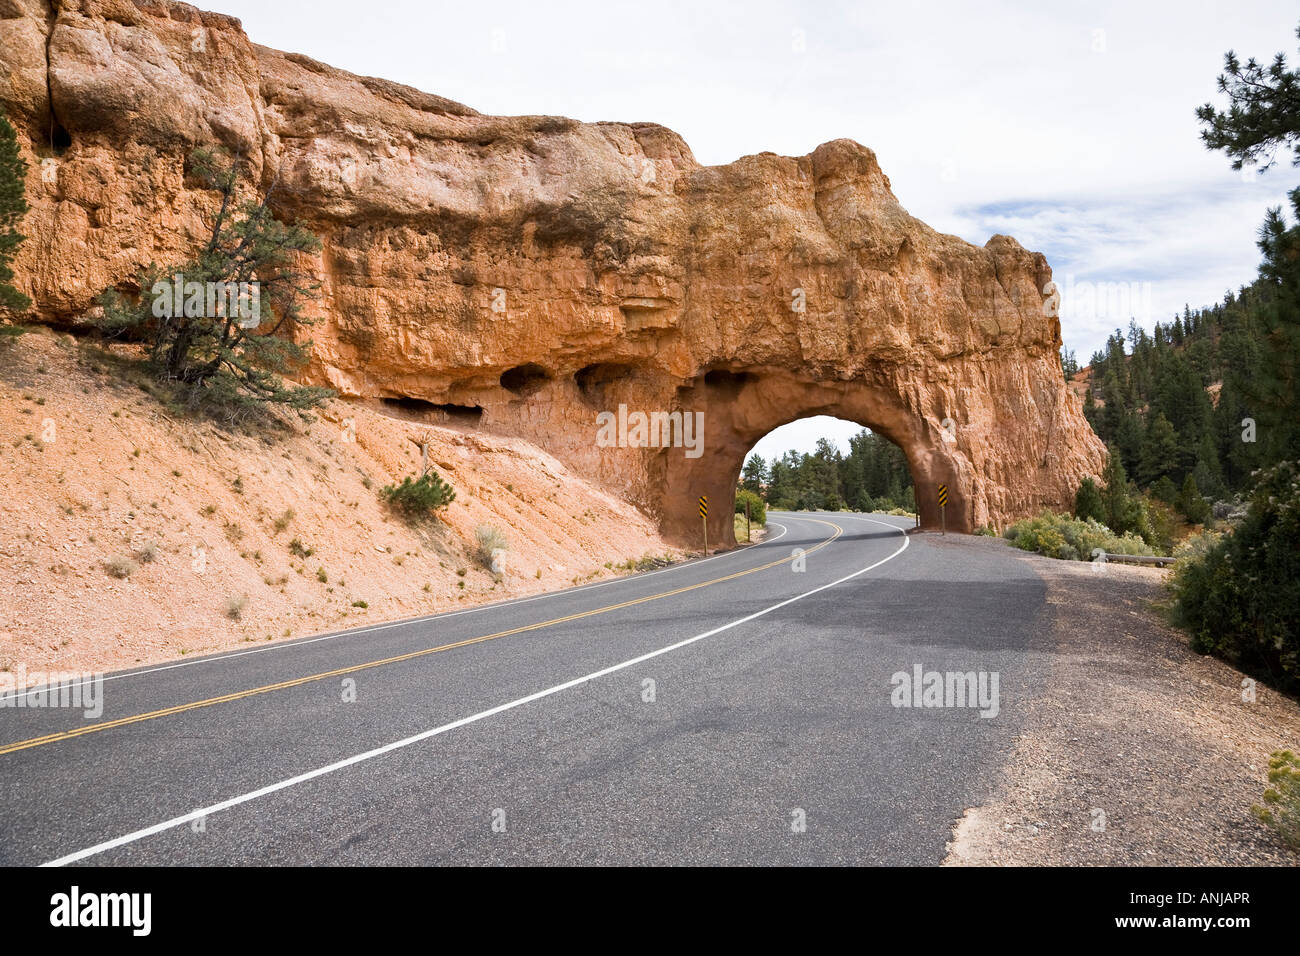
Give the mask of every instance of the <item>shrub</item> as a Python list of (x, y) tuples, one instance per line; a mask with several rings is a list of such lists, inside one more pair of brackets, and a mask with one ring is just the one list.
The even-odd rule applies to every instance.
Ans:
[(1264, 804), (1253, 807), (1253, 811), (1260, 820), (1274, 829), (1289, 848), (1300, 852), (1300, 759), (1291, 750), (1279, 750), (1272, 754), (1269, 763), (1268, 779), (1270, 784), (1263, 796)]
[(105, 563), (105, 569), (110, 576), (120, 579), (125, 579), (138, 570), (138, 565), (134, 560), (124, 555), (116, 555)]
[(454, 501), (456, 496), (454, 489), (435, 472), (431, 470), (417, 477), (407, 476), (398, 486), (389, 485), (381, 489), (381, 494), (392, 508), (409, 518), (417, 519), (434, 515)]
[(225, 603), (225, 610), (226, 616), (233, 620), (240, 620), (247, 603), (247, 595), (233, 595), (228, 597)]
[(1294, 546), (1300, 531), (1300, 463), (1284, 462), (1258, 473), (1245, 517), (1232, 534), (1198, 541), (1176, 565), (1170, 584), (1174, 597), (1174, 618), (1191, 633), (1191, 646), (1195, 651), (1217, 655), (1290, 693), (1300, 689), (1300, 550)]
[(1146, 540), (1159, 552), (1168, 554), (1175, 544), (1177, 523), (1173, 511), (1161, 501), (1154, 499), (1144, 502), (1147, 517), (1146, 526), (1147, 531)]
[(315, 549), (307, 546), (297, 537), (291, 540), (288, 546), (290, 553), (299, 558), (304, 560), (310, 557), (315, 553)]
[(754, 492), (747, 489), (740, 489), (737, 493), (735, 503), (735, 514), (744, 515), (748, 504), (751, 524), (758, 527), (763, 527), (766, 523), (766, 505), (762, 498)]
[(14, 275), (11, 264), (17, 249), (25, 237), (17, 230), (29, 206), (24, 197), (27, 166), (21, 156), (15, 129), (4, 115), (0, 112), (0, 310), (14, 314), (24, 313), (30, 308), (32, 300), (12, 285)]
[(1072, 560), (1092, 560), (1097, 550), (1118, 554), (1149, 555), (1154, 553), (1153, 549), (1136, 534), (1117, 536), (1109, 528), (1093, 519), (1082, 520), (1050, 512), (1044, 512), (1035, 517), (1017, 522), (1004, 530), (1004, 537), (1019, 549), (1057, 558)]
[(475, 528), (476, 551), (479, 558), (486, 566), (491, 567), (494, 552), (498, 550), (505, 550), (509, 544), (503, 532), (491, 525), (483, 524)]
[(144, 564), (151, 563), (157, 559), (159, 552), (159, 548), (156, 543), (150, 542), (142, 546), (136, 553), (136, 559), (139, 563)]
[(1100, 522), (1104, 520), (1105, 508), (1100, 489), (1092, 477), (1084, 477), (1076, 493), (1074, 509), (1074, 516), (1084, 520), (1091, 519)]

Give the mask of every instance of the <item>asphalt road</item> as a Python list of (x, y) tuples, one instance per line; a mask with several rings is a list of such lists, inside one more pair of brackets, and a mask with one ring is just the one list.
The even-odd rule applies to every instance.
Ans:
[[(0, 864), (34, 864), (937, 864), (957, 818), (989, 794), (1044, 670), (1044, 586), (1010, 553), (957, 554), (930, 535), (904, 535), (910, 520), (874, 515), (772, 513), (768, 542), (646, 574), (463, 611), (107, 675), (102, 717), (88, 721), (80, 710), (0, 708)], [(976, 706), (899, 707), (891, 675), (927, 671), (997, 674), (998, 715), (984, 718)]]

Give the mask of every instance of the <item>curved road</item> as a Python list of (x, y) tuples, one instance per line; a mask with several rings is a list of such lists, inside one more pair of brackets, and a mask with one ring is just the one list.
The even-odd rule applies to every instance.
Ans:
[[(87, 721), (80, 710), (0, 708), (0, 862), (7, 864), (889, 863), (932, 864), (942, 861), (955, 819), (989, 793), (1046, 661), (1035, 648), (1044, 613), (1044, 586), (1014, 555), (954, 553), (932, 535), (906, 535), (910, 520), (877, 515), (771, 513), (769, 539), (761, 545), (627, 578), (430, 617), (107, 675), (102, 717)], [(922, 670), (997, 675), (997, 714), (984, 718), (976, 706), (899, 707), (891, 675)]]

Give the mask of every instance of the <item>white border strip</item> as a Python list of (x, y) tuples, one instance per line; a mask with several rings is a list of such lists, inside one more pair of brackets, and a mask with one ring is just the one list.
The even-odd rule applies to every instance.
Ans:
[(713, 629), (659, 649), (440, 726), (235, 797), (220, 802), (47, 862), (41, 866), (56, 867), (77, 862), (294, 786), (318, 778), (553, 695), (672, 652), (761, 617), (786, 606), (857, 577), (893, 559), (907, 549), (911, 541), (902, 528), (873, 519), (861, 518), (891, 528), (904, 536), (903, 545), (889, 556), (850, 574)]

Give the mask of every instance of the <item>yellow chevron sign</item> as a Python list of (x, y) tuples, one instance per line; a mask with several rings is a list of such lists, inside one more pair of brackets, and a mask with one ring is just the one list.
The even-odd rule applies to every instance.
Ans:
[(945, 507), (948, 500), (948, 488), (946, 484), (940, 484), (938, 491), (938, 502), (941, 507)]
[(702, 518), (707, 518), (708, 508), (708, 500), (707, 496), (700, 496), (699, 501), (699, 510)]

